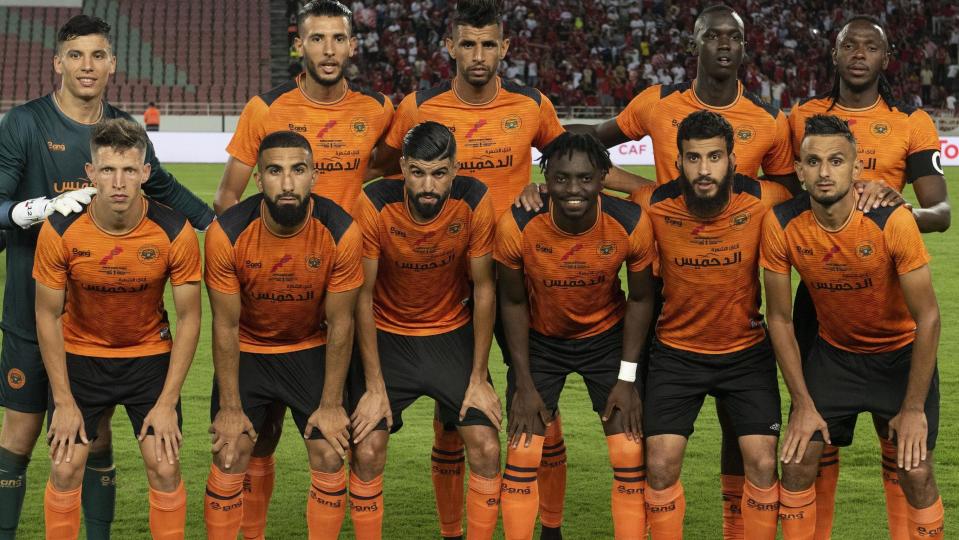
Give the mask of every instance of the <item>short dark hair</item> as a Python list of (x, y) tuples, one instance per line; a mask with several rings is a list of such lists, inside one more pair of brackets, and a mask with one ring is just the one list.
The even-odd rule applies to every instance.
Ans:
[(102, 121), (93, 128), (90, 141), (91, 155), (95, 156), (99, 148), (109, 147), (119, 152), (135, 149), (145, 154), (149, 141), (147, 134), (143, 127), (137, 122), (123, 118), (115, 118)]
[(680, 123), (677, 133), (677, 146), (680, 157), (683, 153), (683, 142), (689, 140), (701, 140), (722, 137), (725, 142), (727, 153), (732, 154), (734, 145), (733, 129), (729, 122), (721, 115), (707, 110), (700, 110), (687, 115)]
[(334, 0), (312, 0), (301, 7), (297, 14), (296, 20), (298, 31), (302, 28), (304, 20), (309, 17), (343, 17), (347, 19), (347, 23), (350, 35), (353, 36), (353, 13), (350, 8), (338, 1)]
[(591, 134), (575, 133), (567, 131), (558, 136), (544, 148), (539, 161), (541, 170), (545, 172), (550, 161), (558, 157), (570, 158), (575, 151), (585, 153), (593, 166), (604, 171), (609, 171), (613, 165), (608, 151), (598, 139)]
[(461, 0), (457, 2), (455, 13), (453, 17), (453, 28), (462, 25), (477, 28), (481, 28), (495, 24), (502, 26), (502, 8), (499, 0)]
[(816, 114), (806, 119), (803, 139), (812, 136), (831, 136), (835, 135), (842, 136), (856, 148), (856, 140), (847, 122), (837, 116), (825, 114)]
[(414, 159), (426, 161), (438, 161), (446, 158), (455, 160), (456, 154), (456, 141), (451, 131), (445, 125), (432, 121), (427, 121), (419, 124), (410, 129), (404, 137), (402, 145), (402, 156), (407, 159)]
[(265, 151), (273, 148), (301, 148), (307, 151), (310, 155), (312, 161), (312, 148), (308, 140), (303, 136), (295, 132), (287, 130), (283, 130), (270, 133), (261, 140), (257, 155), (258, 162), (262, 155)]
[(732, 15), (738, 15), (734, 8), (726, 4), (720, 3), (718, 4), (713, 4), (703, 9), (696, 17), (694, 25), (694, 32), (696, 26), (698, 26), (709, 14), (721, 12), (726, 12)]
[(58, 50), (64, 42), (88, 35), (101, 35), (112, 45), (112, 40), (110, 35), (111, 27), (107, 22), (98, 17), (84, 14), (80, 14), (73, 17), (66, 22), (58, 31), (56, 39), (56, 49)]

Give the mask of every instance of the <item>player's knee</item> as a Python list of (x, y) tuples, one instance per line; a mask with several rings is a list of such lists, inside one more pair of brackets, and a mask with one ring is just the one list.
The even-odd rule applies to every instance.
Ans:
[(54, 487), (59, 491), (65, 491), (75, 489), (81, 485), (83, 477), (85, 471), (85, 467), (76, 461), (67, 462), (65, 460), (60, 463), (52, 463), (50, 471), (50, 480)]
[(467, 456), (471, 470), (475, 470), (479, 474), (486, 477), (492, 477), (500, 470), (500, 446), (498, 436), (497, 438), (494, 431), (489, 434), (477, 437), (475, 441), (469, 441), (467, 448)]
[(777, 469), (777, 459), (775, 453), (763, 453), (759, 455), (744, 456), (744, 465), (746, 477), (755, 485), (763, 488), (771, 486), (776, 481)]
[(784, 463), (782, 466), (782, 472), (781, 485), (789, 491), (796, 492), (803, 491), (807, 489), (815, 482), (818, 470), (818, 461), (812, 464), (806, 463)]
[(368, 481), (383, 473), (386, 461), (386, 431), (378, 431), (369, 435), (358, 445), (353, 448), (351, 465), (352, 471), (364, 481)]
[(27, 456), (31, 454), (42, 429), (44, 414), (23, 413), (6, 409), (0, 431), (0, 447), (16, 455)]
[(310, 465), (311, 469), (323, 472), (337, 472), (343, 467), (344, 459), (329, 443), (324, 440), (311, 440), (307, 442)]
[(665, 489), (673, 485), (679, 481), (682, 463), (682, 453), (677, 455), (673, 452), (652, 450), (654, 451), (647, 451), (646, 457), (647, 475), (647, 482), (650, 487), (657, 490)]
[(922, 463), (919, 467), (915, 467), (908, 471), (900, 468), (897, 472), (900, 480), (900, 484), (907, 499), (915, 505), (927, 505), (938, 497), (938, 491), (932, 467), (927, 463)]
[(150, 487), (158, 491), (169, 492), (174, 491), (179, 483), (180, 475), (180, 469), (178, 461), (171, 464), (164, 458), (159, 462), (151, 460), (147, 460), (146, 467), (148, 480)]

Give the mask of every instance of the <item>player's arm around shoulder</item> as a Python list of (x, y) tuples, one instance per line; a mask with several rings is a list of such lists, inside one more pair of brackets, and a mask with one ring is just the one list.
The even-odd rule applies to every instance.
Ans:
[(920, 109), (912, 113), (909, 118), (910, 130), (909, 154), (906, 160), (906, 180), (911, 183), (920, 207), (911, 210), (922, 232), (945, 232), (951, 224), (951, 208), (948, 197), (947, 184), (941, 164), (939, 136), (932, 118), (924, 111)]

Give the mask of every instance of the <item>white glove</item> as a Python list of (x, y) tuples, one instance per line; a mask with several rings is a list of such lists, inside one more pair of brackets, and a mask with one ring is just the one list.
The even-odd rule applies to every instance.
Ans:
[(27, 200), (15, 205), (11, 212), (11, 220), (18, 225), (25, 229), (29, 228), (44, 221), (55, 211), (65, 216), (82, 210), (84, 205), (88, 204), (97, 190), (93, 186), (66, 192), (52, 199), (41, 197)]
[(50, 201), (53, 211), (57, 211), (63, 216), (82, 211), (83, 207), (91, 202), (93, 195), (97, 194), (97, 189), (91, 186), (63, 193)]

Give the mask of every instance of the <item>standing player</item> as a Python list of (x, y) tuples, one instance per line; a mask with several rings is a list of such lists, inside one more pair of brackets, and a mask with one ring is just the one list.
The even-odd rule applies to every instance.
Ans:
[[(389, 127), (393, 113), (393, 105), (385, 95), (357, 87), (344, 79), (344, 73), (356, 51), (356, 40), (352, 28), (353, 13), (339, 1), (319, 0), (306, 3), (297, 14), (298, 33), (294, 43), (302, 55), (305, 73), (290, 81), (250, 100), (245, 107), (227, 151), (230, 155), (213, 205), (220, 214), (239, 202), (248, 184), (262, 139), (268, 134), (281, 129), (301, 133), (311, 144), (317, 178), (312, 190), (350, 212), (358, 198), (373, 149)], [(245, 539), (263, 539), (268, 508), (274, 484), (274, 452), (282, 431), (285, 408), (277, 404), (270, 411), (271, 421), (264, 425), (250, 460), (245, 485), (243, 528)]]
[[(413, 127), (403, 140), (401, 165), (404, 181), (383, 179), (366, 186), (356, 214), (364, 238), (364, 282), (357, 308), (357, 330), (363, 368), (352, 375), (356, 381), (363, 379), (367, 389), (387, 395), (397, 431), (402, 424), (400, 413), (423, 394), (435, 399), (441, 422), (455, 425), (465, 443), (470, 465), (467, 505), (468, 539), (492, 539), (498, 517), (500, 484), (500, 447), (497, 433), (501, 418), (500, 402), (489, 379), (487, 367), (494, 321), (495, 290), (492, 260), (494, 218), (489, 188), (474, 178), (457, 175), (457, 142), (448, 128), (430, 120)], [(376, 526), (357, 531), (358, 539), (380, 539), (383, 510), (382, 473), (386, 460), (387, 432), (370, 430), (386, 427), (381, 414), (366, 415), (360, 402), (354, 427), (358, 439), (375, 440), (375, 478), (361, 486), (377, 517)], [(354, 516), (360, 503), (354, 502)]]
[[(488, 186), (496, 217), (505, 213), (530, 179), (532, 170), (531, 146), (542, 149), (564, 131), (548, 98), (535, 89), (502, 81), (496, 74), (500, 63), (505, 57), (511, 41), (504, 35), (501, 9), (497, 0), (460, 0), (456, 6), (450, 37), (446, 39), (447, 50), (456, 64), (456, 74), (453, 79), (428, 90), (416, 92), (406, 97), (397, 109), (396, 116), (384, 143), (378, 147), (375, 163), (367, 175), (368, 179), (397, 173), (402, 141), (409, 129), (421, 122), (431, 120), (447, 126), (457, 138), (459, 172), (475, 177)], [(432, 476), (443, 537), (454, 538), (462, 536), (463, 480), (463, 443), (454, 426), (436, 422), (432, 469)], [(558, 533), (562, 518), (566, 471), (566, 455), (557, 415), (547, 431), (540, 481), (543, 491), (541, 499), (541, 518), (546, 539)], [(497, 327), (497, 341), (505, 354), (505, 344)]]
[(305, 137), (290, 131), (280, 131), (265, 136), (259, 148), (257, 184), (261, 192), (226, 211), (206, 235), (206, 281), (213, 313), (213, 351), (217, 382), (211, 403), (214, 460), (208, 478), (204, 512), (208, 536), (213, 539), (235, 539), (244, 513), (244, 476), (258, 431), (269, 419), (270, 404), (279, 401), (292, 409), (293, 417), (306, 442), (312, 479), (306, 510), (310, 538), (337, 538), (345, 514), (346, 482), (343, 458), (349, 447), (349, 420), (344, 409), (344, 387), (352, 343), (353, 309), (363, 273), (360, 263), (361, 237), (349, 214), (329, 200), (309, 193), (316, 176), (310, 144)]
[[(633, 539), (646, 536), (641, 422), (642, 408), (635, 380), (636, 368), (651, 319), (654, 294), (650, 269), (654, 254), (650, 220), (638, 205), (602, 194), (602, 180), (612, 166), (607, 151), (593, 136), (567, 133), (557, 138), (543, 153), (542, 164), (549, 190), (547, 204), (538, 212), (516, 209), (501, 218), (497, 227), (495, 255), (506, 337), (512, 361), (508, 378), (509, 446), (502, 490), (504, 531), (507, 539), (532, 539), (538, 507), (537, 466), (542, 458), (545, 429), (568, 375), (576, 372), (584, 377), (594, 410), (601, 416), (613, 470), (612, 511), (616, 538)], [(625, 262), (628, 272), (629, 295), (624, 298), (618, 273)]]
[[(65, 216), (54, 215), (43, 225), (37, 243), (33, 276), (36, 280), (36, 322), (39, 344), (50, 385), (48, 440), (52, 465), (43, 500), (47, 539), (75, 539), (79, 535), (81, 496), (85, 465), (102, 416), (117, 405), (124, 405), (133, 426), (147, 471), (149, 486), (149, 524), (153, 539), (183, 539), (186, 519), (186, 494), (179, 467), (181, 437), (180, 391), (194, 356), (200, 332), (200, 252), (196, 235), (183, 215), (142, 196), (141, 187), (150, 177), (151, 167), (146, 158), (149, 141), (143, 127), (130, 119), (116, 119), (98, 123), (89, 140), (92, 163), (86, 165), (86, 176), (95, 184), (96, 196), (85, 210)], [(164, 287), (169, 279), (177, 315), (176, 336), (172, 337), (163, 303)]]
[[(7, 232), (8, 252), (2, 328), (4, 333), (0, 362), (3, 379), (0, 389), (0, 401), (5, 409), (0, 441), (0, 538), (12, 538), (16, 531), (26, 487), (25, 471), (42, 425), (48, 399), (47, 379), (37, 343), (34, 312), (25, 306), (34, 306), (34, 281), (30, 278), (39, 227), (32, 226), (45, 220), (55, 209), (65, 216), (79, 211), (92, 194), (84, 168), (90, 160), (90, 132), (97, 122), (107, 119), (132, 117), (104, 101), (106, 86), (117, 65), (109, 36), (110, 26), (99, 18), (78, 14), (58, 30), (53, 67), (62, 78), (57, 91), (8, 111), (0, 125), (0, 226)], [(84, 480), (83, 505), (88, 539), (107, 539), (114, 512), (115, 484), (108, 411), (97, 428), (98, 438), (91, 444)], [(143, 187), (144, 194), (185, 214), (195, 228), (205, 229), (213, 219), (213, 212), (162, 168), (148, 142), (146, 153), (151, 175)]]
[[(857, 142), (846, 123), (835, 116), (815, 115), (806, 120), (797, 169), (808, 193), (773, 209), (763, 220), (762, 262), (770, 332), (793, 405), (781, 453), (783, 463), (782, 502), (783, 535), (787, 539), (812, 539), (817, 533), (818, 491), (814, 485), (824, 444), (851, 445), (858, 413), (872, 412), (878, 435), (892, 444), (894, 460), (888, 466), (894, 469), (906, 499), (905, 538), (943, 537), (943, 508), (933, 474), (933, 451), (938, 430), (939, 398), (936, 358), (940, 329), (940, 318), (926, 251), (915, 220), (906, 207), (881, 207), (866, 213), (857, 209), (857, 197), (851, 186), (863, 171), (862, 152), (857, 155)], [(795, 267), (809, 290), (821, 322), (817, 340), (804, 362), (792, 327), (790, 270)]]
[(650, 357), (644, 408), (647, 474), (647, 516), (653, 538), (682, 538), (685, 497), (679, 480), (685, 446), (705, 397), (710, 394), (727, 409), (730, 432), (737, 436), (744, 462), (745, 480), (741, 503), (744, 538), (773, 540), (776, 536), (779, 494), (775, 455), (780, 423), (780, 401), (775, 361), (760, 312), (758, 261), (762, 216), (775, 204), (790, 198), (783, 186), (735, 174), (734, 129), (721, 115), (701, 110), (681, 120), (677, 136), (679, 178), (654, 190), (648, 207), (659, 252), (664, 301)]
[[(888, 63), (891, 51), (886, 34), (880, 23), (872, 17), (858, 16), (852, 18), (839, 32), (833, 54), (833, 61), (836, 67), (836, 79), (829, 95), (803, 102), (792, 110), (789, 117), (795, 151), (798, 155), (806, 119), (820, 113), (834, 114), (847, 122), (858, 143), (858, 156), (863, 162), (862, 180), (881, 183), (899, 192), (911, 183), (920, 207), (911, 209), (921, 232), (941, 232), (949, 228), (951, 212), (939, 154), (939, 138), (933, 121), (925, 111), (903, 104), (895, 99), (883, 73)], [(907, 539), (906, 502), (894, 468), (896, 447), (888, 441), (882, 441), (882, 471), (890, 535), (896, 539)], [(821, 469), (817, 481), (817, 540), (830, 538), (840, 458), (838, 448), (827, 446), (823, 453)], [(808, 291), (801, 283), (797, 289), (794, 322), (802, 358), (806, 358), (815, 342), (819, 327)], [(868, 212), (876, 205), (867, 197), (860, 197), (857, 207)]]

